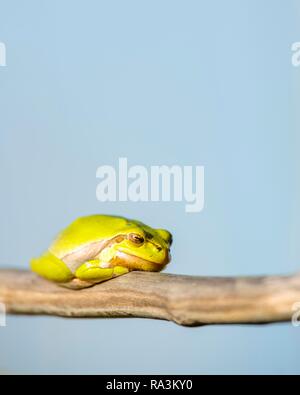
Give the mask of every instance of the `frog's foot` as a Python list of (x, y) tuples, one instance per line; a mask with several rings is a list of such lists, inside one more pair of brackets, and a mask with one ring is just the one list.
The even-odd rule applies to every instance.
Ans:
[(87, 281), (76, 278), (74, 278), (70, 281), (65, 283), (59, 283), (60, 286), (74, 290), (80, 290), (86, 288), (91, 287), (97, 283), (98, 282)]
[(78, 268), (75, 273), (75, 278), (68, 282), (61, 284), (62, 286), (73, 289), (81, 289), (93, 286), (94, 285), (106, 281), (124, 274), (128, 273), (129, 271), (128, 269), (120, 266), (110, 267), (112, 268), (102, 266), (106, 266), (98, 260), (94, 260), (85, 263)]

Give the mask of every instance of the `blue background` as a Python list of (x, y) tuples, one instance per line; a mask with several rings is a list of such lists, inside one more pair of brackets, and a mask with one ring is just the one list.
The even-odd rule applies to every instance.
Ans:
[[(1, 223), (0, 256), (1, 266), (26, 268), (30, 258), (42, 252), (58, 231), (79, 215), (95, 213), (113, 213), (137, 218), (151, 225), (170, 229), (174, 235), (173, 260), (167, 272), (197, 275), (246, 275), (291, 272), (299, 269), (300, 254), (299, 111), (300, 69), (291, 65), (291, 44), (300, 40), (300, 2), (291, 0), (135, 1), (32, 1), (0, 1), (0, 40), (7, 46), (7, 68), (0, 67), (0, 135)], [(288, 324), (261, 326), (219, 326), (188, 329), (166, 322), (139, 319), (81, 320), (46, 317), (8, 317), (8, 327), (0, 329), (0, 371), (23, 373), (300, 373), (300, 329)], [(127, 157), (130, 165), (205, 165), (205, 210), (198, 214), (186, 214), (183, 203), (99, 203), (96, 199), (96, 168), (101, 165), (117, 166), (119, 156)]]

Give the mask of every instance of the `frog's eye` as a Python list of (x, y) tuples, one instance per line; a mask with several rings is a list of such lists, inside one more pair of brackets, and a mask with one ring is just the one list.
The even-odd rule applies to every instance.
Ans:
[(145, 241), (143, 236), (142, 236), (138, 234), (132, 233), (130, 234), (129, 235), (129, 240), (131, 241), (138, 246), (141, 246), (144, 242)]

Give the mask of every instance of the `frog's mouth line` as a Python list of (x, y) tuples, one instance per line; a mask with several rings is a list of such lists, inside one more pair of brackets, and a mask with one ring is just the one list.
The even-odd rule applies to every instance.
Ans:
[(170, 262), (171, 258), (168, 251), (164, 260), (160, 263), (156, 263), (134, 255), (119, 251), (118, 251), (116, 255), (110, 262), (113, 267), (118, 265), (127, 267), (130, 270), (153, 271), (160, 271)]

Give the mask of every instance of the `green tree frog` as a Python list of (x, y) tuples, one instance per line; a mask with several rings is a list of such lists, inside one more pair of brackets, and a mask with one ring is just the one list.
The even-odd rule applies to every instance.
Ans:
[(31, 268), (34, 272), (47, 279), (73, 289), (79, 289), (91, 286), (95, 284), (124, 274), (134, 270), (147, 271), (160, 271), (170, 262), (170, 248), (172, 241), (171, 233), (163, 229), (154, 229), (139, 221), (127, 219), (122, 217), (103, 215), (93, 215), (77, 219), (61, 232), (46, 252), (41, 256), (30, 261)]

